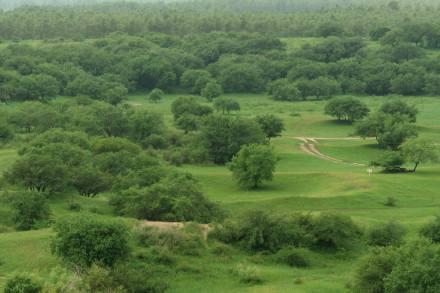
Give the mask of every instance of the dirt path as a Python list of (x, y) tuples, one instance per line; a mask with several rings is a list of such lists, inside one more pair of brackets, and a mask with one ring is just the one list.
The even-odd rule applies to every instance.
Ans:
[[(181, 229), (185, 227), (185, 226), (190, 223), (178, 222), (166, 222), (148, 221), (144, 221), (139, 225), (142, 227), (146, 227), (157, 228), (157, 229), (166, 231), (167, 230)], [(213, 228), (206, 224), (197, 224), (200, 228), (202, 234), (206, 241), (209, 231)]]
[[(355, 166), (367, 166), (366, 164), (351, 162), (344, 161), (321, 153), (317, 147), (318, 141), (323, 140), (360, 140), (363, 138), (357, 137), (334, 138), (327, 138), (307, 137), (293, 137), (301, 142), (300, 149), (305, 153), (319, 158), (325, 160), (337, 163), (349, 164)], [(375, 138), (366, 138), (370, 140)]]

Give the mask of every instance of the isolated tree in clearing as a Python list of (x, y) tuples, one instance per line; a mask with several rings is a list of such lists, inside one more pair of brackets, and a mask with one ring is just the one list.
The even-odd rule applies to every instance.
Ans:
[(257, 122), (261, 127), (267, 138), (270, 139), (281, 135), (282, 131), (285, 130), (284, 124), (282, 119), (272, 114), (268, 114), (264, 115), (261, 115), (257, 116), (256, 120)]
[(241, 187), (251, 189), (259, 187), (263, 181), (271, 181), (273, 178), (273, 174), (278, 160), (271, 146), (256, 144), (251, 144), (253, 145), (244, 146), (234, 158), (229, 165), (229, 168), (233, 173), (238, 182)]
[(152, 90), (148, 98), (149, 98), (150, 101), (154, 103), (159, 102), (163, 97), (164, 93), (161, 89), (157, 89), (157, 88)]
[(351, 97), (343, 97), (339, 98), (333, 98), (326, 104), (325, 109), (325, 114), (336, 117), (339, 121), (343, 120), (347, 121), (351, 123), (355, 121), (360, 120), (367, 116), (369, 112), (368, 108), (365, 104), (358, 100)]
[(414, 164), (413, 172), (416, 172), (417, 168), (421, 163), (430, 162), (437, 162), (439, 159), (438, 155), (435, 150), (433, 143), (428, 140), (422, 139), (413, 139), (408, 141), (401, 146), (401, 151), (403, 155), (407, 162), (410, 162)]

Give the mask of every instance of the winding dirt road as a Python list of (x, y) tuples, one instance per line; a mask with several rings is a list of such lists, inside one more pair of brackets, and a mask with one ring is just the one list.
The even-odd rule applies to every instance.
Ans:
[[(320, 140), (361, 140), (364, 138), (356, 137), (335, 138), (301, 137), (293, 137), (301, 142), (300, 149), (305, 153), (319, 158), (325, 160), (330, 161), (336, 163), (340, 163), (347, 164), (355, 166), (368, 166), (365, 164), (353, 162), (349, 162), (332, 157), (324, 154), (320, 152), (317, 146)], [(373, 138), (365, 138), (368, 139), (375, 139)]]

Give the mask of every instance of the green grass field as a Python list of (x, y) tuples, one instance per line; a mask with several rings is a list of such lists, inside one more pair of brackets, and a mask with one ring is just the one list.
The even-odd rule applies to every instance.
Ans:
[[(274, 180), (256, 191), (245, 191), (238, 188), (227, 168), (220, 166), (185, 166), (179, 167), (194, 174), (200, 182), (207, 197), (217, 202), (228, 212), (235, 215), (251, 209), (260, 209), (283, 215), (300, 211), (311, 212), (336, 211), (350, 216), (363, 227), (394, 219), (404, 224), (408, 230), (408, 238), (416, 238), (418, 228), (440, 212), (440, 198), (438, 194), (438, 181), (440, 173), (440, 165), (422, 165), (417, 173), (392, 175), (375, 172), (372, 176), (368, 176), (366, 167), (328, 161), (305, 154), (299, 148), (300, 142), (294, 136), (344, 138), (353, 134), (353, 126), (337, 123), (322, 113), (325, 102), (312, 101), (293, 103), (275, 102), (263, 95), (229, 95), (240, 102), (242, 110), (234, 115), (251, 117), (264, 113), (274, 113), (283, 118), (287, 128), (282, 137), (272, 140), (280, 159)], [(236, 250), (231, 258), (224, 259), (205, 253), (199, 258), (184, 257), (182, 262), (198, 270), (178, 269), (175, 278), (170, 279), (171, 292), (206, 292), (207, 288), (212, 292), (345, 292), (352, 279), (353, 273), (360, 256), (366, 253), (364, 248), (354, 253), (338, 255), (321, 254), (313, 259), (310, 269), (293, 269), (282, 265), (259, 262), (257, 257), (251, 257)], [(29, 271), (45, 276), (58, 261), (50, 254), (49, 243), (53, 233), (47, 229), (27, 232), (12, 232), (0, 234), (0, 288), (8, 275), (15, 271)], [(334, 140), (320, 141), (317, 145), (321, 153), (349, 162), (368, 163), (383, 152), (370, 140)], [(420, 112), (418, 122), (423, 137), (428, 137), (440, 143), (440, 100), (432, 97), (410, 97), (404, 99), (410, 103), (416, 104)], [(168, 123), (172, 124), (170, 109), (171, 102), (179, 95), (170, 95), (158, 104), (147, 103), (146, 94), (132, 95), (127, 103), (135, 107), (149, 109), (163, 113)], [(250, 286), (241, 283), (230, 269), (241, 263), (253, 264), (260, 270), (265, 282), (260, 285)], [(90, 199), (74, 196), (86, 210), (92, 208), (98, 209), (103, 214), (112, 214), (105, 195)], [(0, 171), (6, 170), (16, 158), (16, 149), (0, 149)], [(53, 218), (68, 214), (67, 203), (70, 196), (52, 201)], [(390, 97), (359, 97), (374, 109)], [(7, 224), (8, 209), (0, 205), (0, 224)], [(388, 197), (394, 197), (397, 201), (396, 207), (386, 207), (384, 203)]]

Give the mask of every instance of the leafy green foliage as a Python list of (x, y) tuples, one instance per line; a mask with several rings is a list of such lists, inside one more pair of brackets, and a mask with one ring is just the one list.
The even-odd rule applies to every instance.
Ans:
[(4, 289), (4, 293), (38, 293), (42, 292), (43, 288), (43, 287), (40, 283), (35, 281), (32, 277), (27, 275), (22, 274), (20, 275), (16, 275), (9, 279), (8, 280), (6, 284)]
[(428, 239), (434, 243), (440, 243), (440, 218), (438, 215), (434, 220), (426, 224), (422, 227), (420, 231), (420, 235)]
[(431, 141), (427, 140), (419, 139), (414, 139), (406, 142), (401, 146), (401, 150), (402, 154), (406, 161), (414, 164), (413, 172), (415, 172), (419, 164), (429, 162), (437, 162), (439, 158), (434, 145)]
[(373, 166), (381, 167), (383, 168), (385, 172), (392, 173), (397, 173), (403, 171), (402, 165), (406, 162), (404, 158), (401, 154), (400, 152), (392, 151), (388, 151), (382, 155), (377, 159), (370, 164)]
[(285, 130), (285, 127), (282, 119), (272, 114), (266, 114), (264, 115), (260, 115), (256, 117), (256, 120), (258, 124), (259, 124), (266, 136), (266, 137), (270, 139), (281, 135), (282, 131)]
[(12, 129), (7, 123), (1, 122), (0, 123), (0, 142), (7, 142), (11, 140), (14, 136), (14, 133)]
[(388, 114), (394, 116), (403, 116), (408, 118), (409, 122), (413, 123), (417, 121), (416, 120), (418, 112), (417, 108), (413, 105), (409, 105), (405, 102), (400, 100), (392, 100), (381, 105), (379, 112), (386, 114)]
[(354, 291), (374, 293), (375, 292), (386, 292), (385, 285), (386, 278), (390, 274), (394, 267), (396, 262), (397, 253), (394, 249), (386, 248), (375, 248), (369, 255), (364, 258), (359, 266), (356, 271)]
[(8, 181), (13, 184), (18, 184), (35, 191), (42, 192), (55, 192), (64, 191), (68, 185), (68, 170), (61, 160), (52, 157), (48, 155), (27, 154), (14, 163), (11, 169), (7, 172), (4, 175)]
[(294, 84), (290, 82), (286, 79), (279, 79), (274, 81), (273, 81), (268, 84), (267, 89), (268, 93), (272, 96), (274, 100), (285, 101), (294, 101), (303, 100), (303, 98), (299, 90)]
[(10, 200), (12, 208), (12, 220), (16, 225), (18, 230), (29, 230), (33, 228), (37, 222), (42, 221), (48, 220), (50, 215), (50, 210), (46, 196), (46, 195), (38, 193), (32, 192), (22, 192), (11, 196)]
[(368, 107), (360, 101), (351, 97), (342, 97), (340, 98), (333, 98), (326, 104), (325, 109), (325, 114), (330, 115), (335, 117), (339, 120), (345, 120), (351, 122), (357, 121), (362, 119), (368, 115), (369, 111)]
[(214, 108), (215, 108), (217, 112), (222, 112), (222, 114), (226, 114), (224, 113), (230, 114), (231, 111), (239, 111), (240, 109), (240, 104), (236, 101), (232, 99), (228, 98), (219, 98), (221, 97), (214, 99)]
[(119, 213), (135, 216), (141, 219), (145, 219), (155, 221), (186, 221), (209, 222), (221, 216), (221, 213), (217, 206), (204, 197), (196, 180), (189, 174), (184, 174), (173, 172), (156, 183), (144, 188), (131, 188), (115, 196), (111, 202)]
[(385, 291), (394, 293), (401, 292), (421, 291), (430, 292), (434, 292), (438, 290), (439, 286), (438, 281), (440, 276), (437, 268), (440, 264), (440, 248), (436, 245), (422, 242), (408, 245), (400, 250), (392, 270), (385, 280)]
[(153, 89), (149, 95), (148, 98), (150, 101), (155, 103), (160, 101), (161, 100), (162, 100), (164, 93), (162, 90), (155, 88), (157, 89)]
[(250, 189), (259, 187), (263, 181), (270, 181), (273, 179), (273, 175), (275, 171), (276, 164), (278, 160), (271, 146), (252, 144), (241, 147), (241, 149), (233, 159), (229, 165), (229, 168), (241, 187)]
[(128, 256), (129, 251), (127, 230), (124, 224), (115, 220), (106, 220), (84, 214), (79, 216), (69, 216), (62, 219), (57, 222), (54, 229), (57, 234), (52, 244), (52, 249), (54, 254), (59, 257), (67, 264), (82, 267), (89, 267), (94, 263), (100, 263), (106, 266), (114, 266), (117, 262), (125, 260)]
[(314, 221), (314, 225), (312, 232), (315, 238), (315, 245), (320, 248), (325, 249), (334, 249), (339, 250), (348, 249), (354, 243), (359, 240), (362, 233), (358, 226), (353, 222), (351, 218), (340, 214), (327, 213), (323, 213)]
[(217, 98), (223, 94), (223, 89), (221, 85), (214, 81), (210, 81), (212, 82), (208, 82), (205, 87), (201, 90), (201, 95), (210, 101), (211, 101), (216, 98)]
[(278, 262), (297, 268), (305, 268), (310, 266), (310, 262), (308, 256), (308, 252), (306, 249), (296, 248), (284, 248), (279, 251), (278, 252), (276, 256)]
[(275, 217), (261, 211), (250, 211), (237, 221), (227, 221), (222, 225), (218, 226), (211, 232), (210, 236), (226, 243), (238, 244), (250, 251), (268, 251), (275, 252), (284, 247), (307, 247), (316, 249), (335, 250), (342, 250), (351, 248), (360, 238), (362, 234), (358, 226), (348, 217), (336, 214), (324, 213), (314, 217), (307, 215), (298, 214), (291, 217)]
[(405, 236), (406, 232), (405, 228), (400, 224), (392, 221), (384, 224), (377, 225), (369, 230), (367, 236), (369, 245), (382, 246), (400, 246), (403, 242), (403, 237)]
[(225, 116), (220, 116), (214, 115), (206, 118), (201, 129), (201, 139), (205, 148), (206, 148), (212, 161), (217, 164), (224, 164), (231, 160), (234, 155), (238, 153), (243, 145), (258, 143), (262, 143), (265, 138), (264, 134), (259, 125), (255, 121), (244, 119)]
[(385, 148), (389, 148), (393, 150), (397, 150), (401, 144), (405, 142), (406, 140), (417, 136), (417, 130), (413, 123), (416, 121), (417, 110), (413, 107), (409, 106), (405, 103), (397, 102), (389, 102), (384, 104), (383, 104), (378, 112), (371, 115), (356, 125), (356, 133), (363, 137), (376, 137), (379, 145)]

